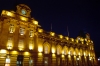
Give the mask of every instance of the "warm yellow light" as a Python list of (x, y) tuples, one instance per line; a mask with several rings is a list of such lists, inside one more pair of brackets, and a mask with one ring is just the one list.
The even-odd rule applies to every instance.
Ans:
[(63, 35), (59, 35), (59, 36), (62, 40), (63, 36)]
[(24, 55), (30, 55), (30, 53), (28, 52), (24, 52)]
[(41, 32), (39, 33), (43, 32), (43, 29), (38, 29), (38, 32)]
[(72, 43), (74, 40), (72, 37), (71, 39)]
[(89, 55), (90, 57), (90, 52)]
[(54, 32), (50, 32), (51, 37), (52, 36), (55, 36), (55, 33)]
[(1, 48), (0, 53), (7, 53), (7, 50), (3, 49), (2, 50)]
[(83, 44), (84, 44), (84, 42), (80, 42)]
[(20, 19), (24, 21), (28, 21), (28, 18), (21, 16), (20, 15)]
[(70, 51), (68, 53), (70, 56)]
[(10, 38), (7, 43), (7, 49), (12, 49), (13, 47), (12, 40)]
[(70, 55), (68, 55), (68, 58), (70, 58)]
[(64, 50), (63, 49), (62, 54), (64, 54)]
[(69, 37), (65, 37), (67, 41), (68, 39), (69, 41)]
[(77, 40), (80, 40), (80, 37), (77, 37)]
[(43, 50), (42, 46), (39, 46), (38, 49), (39, 52), (42, 52)]
[(77, 44), (78, 43), (78, 39), (76, 39)]
[(90, 40), (87, 41), (90, 42)]
[(38, 25), (38, 21), (34, 21), (32, 22), (36, 25)]
[(52, 53), (55, 53), (55, 48), (52, 48)]
[(10, 66), (10, 64), (8, 63), (6, 64), (4, 65), (6, 66)]
[(62, 55), (62, 58), (64, 58), (64, 55)]
[(33, 46), (29, 46), (29, 49), (32, 50), (33, 50)]
[(7, 16), (15, 17), (13, 16), (15, 15), (11, 12), (8, 12), (7, 10), (6, 14), (7, 12)]
[(84, 56), (86, 56), (86, 53), (84, 51)]
[(42, 56), (42, 53), (40, 52), (39, 51), (38, 56)]
[(81, 39), (82, 43), (84, 40), (82, 37)]
[(18, 48), (20, 51), (24, 50), (24, 41), (23, 40), (19, 40)]
[(16, 51), (12, 51), (11, 54), (18, 54), (18, 52)]
[(76, 55), (75, 51), (74, 54), (75, 55)]
[(92, 43), (93, 43), (92, 39), (91, 42)]
[(88, 43), (85, 44), (88, 45)]
[(86, 37), (85, 40), (86, 41), (87, 41)]
[(29, 45), (29, 49), (32, 50), (34, 49), (34, 46), (30, 41)]
[(80, 52), (78, 53), (79, 55), (80, 57)]
[(55, 57), (57, 55), (53, 54), (52, 53), (52, 57)]
[(7, 13), (5, 12), (7, 11), (3, 10), (1, 15), (5, 15)]

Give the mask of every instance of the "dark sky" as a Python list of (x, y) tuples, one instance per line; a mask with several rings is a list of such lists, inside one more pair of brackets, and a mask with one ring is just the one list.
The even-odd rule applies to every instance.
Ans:
[(78, 36), (79, 31), (83, 29), (90, 34), (91, 38), (94, 42), (96, 52), (100, 51), (99, 39), (100, 37), (100, 4), (99, 0), (90, 0), (92, 1), (86, 0), (58, 0), (59, 1), (55, 0), (0, 0), (0, 11), (1, 13), (2, 9), (10, 10), (14, 10), (16, 8), (16, 4), (20, 4), (20, 3), (28, 5), (31, 9), (32, 11), (31, 16), (35, 18), (35, 19), (39, 21), (39, 23), (42, 27), (44, 30), (49, 31), (50, 31), (50, 27), (52, 22), (52, 29), (53, 27), (52, 31), (56, 32), (58, 34), (62, 34), (66, 36), (67, 34), (67, 25), (69, 30), (70, 35), (68, 36), (75, 38)]

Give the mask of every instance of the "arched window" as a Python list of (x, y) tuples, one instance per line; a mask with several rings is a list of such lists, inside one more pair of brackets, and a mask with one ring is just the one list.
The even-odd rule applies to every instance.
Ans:
[(44, 48), (44, 53), (47, 54), (49, 54), (50, 50), (50, 46), (48, 42), (46, 42), (45, 41), (44, 46), (43, 50)]
[(70, 47), (69, 52), (70, 55), (74, 55), (74, 48), (72, 47)]
[(59, 45), (57, 45), (57, 55), (60, 55), (62, 52), (62, 47)]
[(78, 48), (75, 48), (75, 55), (79, 55), (79, 53)]
[(68, 48), (69, 47), (65, 46), (63, 48), (63, 54), (67, 55), (68, 53)]

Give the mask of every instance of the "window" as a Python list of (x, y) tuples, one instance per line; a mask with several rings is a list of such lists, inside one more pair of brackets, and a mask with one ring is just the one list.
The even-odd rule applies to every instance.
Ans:
[(19, 31), (20, 35), (24, 35), (25, 33), (25, 28), (21, 27), (20, 27)]
[(11, 38), (9, 38), (7, 44), (7, 49), (12, 49), (13, 47), (13, 43)]
[(44, 48), (45, 55), (46, 54), (48, 54), (48, 48), (47, 44)]
[(14, 33), (14, 25), (12, 24), (10, 24), (9, 31), (10, 33)]
[(33, 30), (30, 30), (29, 35), (31, 37), (35, 36), (34, 35), (34, 34)]
[(19, 42), (18, 46), (19, 50), (23, 50), (24, 48), (24, 44), (23, 40), (19, 40)]

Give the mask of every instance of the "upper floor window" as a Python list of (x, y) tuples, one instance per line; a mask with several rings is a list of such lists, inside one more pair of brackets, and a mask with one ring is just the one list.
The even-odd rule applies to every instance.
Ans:
[(14, 26), (13, 24), (12, 24), (10, 24), (9, 31), (10, 33), (14, 33), (14, 29), (15, 31)]
[(25, 33), (25, 28), (21, 27), (20, 27), (19, 31), (20, 35), (24, 35)]
[(32, 30), (29, 31), (29, 36), (32, 37), (34, 36), (34, 31)]

